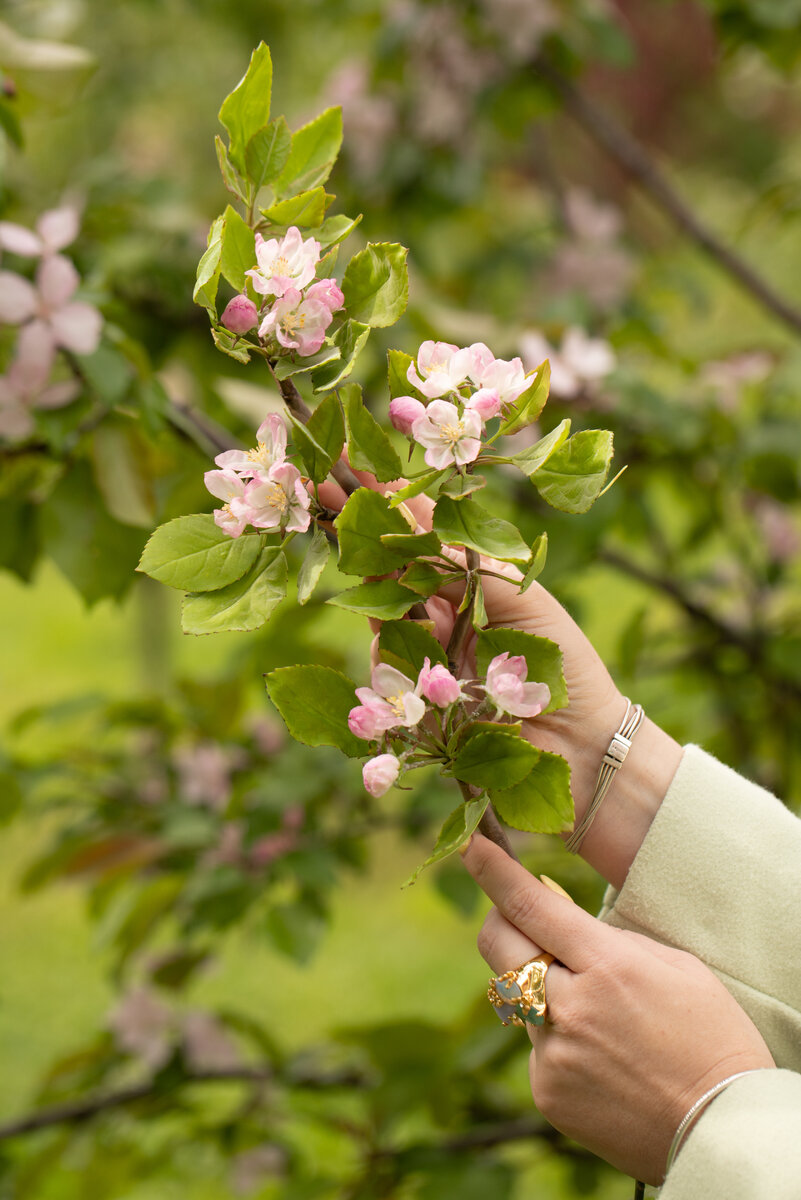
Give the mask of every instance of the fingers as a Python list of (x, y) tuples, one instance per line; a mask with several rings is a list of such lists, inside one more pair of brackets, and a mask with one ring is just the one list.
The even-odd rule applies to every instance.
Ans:
[(568, 899), (557, 894), (530, 875), (522, 865), (509, 858), (500, 848), (479, 834), (474, 834), (463, 857), (466, 868), (507, 920), (532, 941), (551, 953), (573, 971), (584, 971), (610, 950), (613, 932)]
[(542, 948), (508, 921), (496, 908), (492, 908), (487, 915), (478, 936), (478, 950), (497, 976), (519, 966), (542, 953)]

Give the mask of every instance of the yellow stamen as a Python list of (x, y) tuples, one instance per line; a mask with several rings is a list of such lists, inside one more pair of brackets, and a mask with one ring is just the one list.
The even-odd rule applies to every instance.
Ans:
[(281, 485), (275, 482), (271, 482), (268, 486), (268, 505), (283, 514), (287, 511), (289, 505), (289, 501), (286, 493)]
[(452, 446), (456, 444), (464, 434), (464, 426), (462, 420), (455, 424), (444, 424), (440, 428), (442, 438)]
[(399, 717), (405, 716), (405, 704), (404, 699), (405, 693), (400, 693), (386, 698), (387, 703), (390, 705), (394, 714)]

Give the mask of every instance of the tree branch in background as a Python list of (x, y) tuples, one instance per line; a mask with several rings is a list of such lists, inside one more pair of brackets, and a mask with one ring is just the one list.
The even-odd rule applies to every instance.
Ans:
[(630, 177), (658, 204), (680, 230), (699, 246), (768, 311), (796, 333), (801, 335), (801, 312), (775, 291), (761, 275), (730, 248), (696, 216), (693, 210), (668, 180), (641, 144), (607, 112), (586, 96), (544, 56), (538, 54), (530, 64), (560, 97), (566, 111), (617, 164)]

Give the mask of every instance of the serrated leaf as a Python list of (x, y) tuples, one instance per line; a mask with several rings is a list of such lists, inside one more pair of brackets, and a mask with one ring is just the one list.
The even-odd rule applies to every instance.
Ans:
[(335, 388), (351, 374), (371, 332), (370, 326), (348, 319), (335, 333), (332, 340), (334, 346), (339, 352), (339, 357), (314, 371), (312, 378), (315, 392), (327, 391)]
[(533, 374), (529, 387), (517, 400), (502, 421), (498, 431), (502, 435), (510, 435), (536, 421), (543, 409), (548, 398), (550, 385), (550, 364), (546, 359)]
[(343, 131), (341, 107), (332, 107), (325, 110), (311, 121), (296, 131), (292, 137), (291, 150), (288, 160), (275, 186), (277, 194), (281, 196), (312, 188), (323, 183), (328, 179), (341, 147)]
[(289, 353), (277, 360), (273, 369), (276, 379), (282, 381), (301, 374), (310, 373), (325, 363), (333, 362), (340, 358), (340, 352), (337, 346), (327, 345), (315, 354), (305, 357), (297, 357), (294, 351)]
[[(468, 720), (456, 728), (447, 744), (447, 752), (449, 756), (453, 757), (459, 747), (464, 744), (471, 738), (486, 732), (496, 732), (500, 723), (487, 720)], [(501, 727), (501, 731), (521, 735), (522, 724), (518, 723), (504, 723)]]
[(280, 116), (254, 133), (247, 144), (245, 151), (245, 161), (248, 176), (256, 193), (266, 183), (270, 183), (280, 175), (288, 160), (291, 144), (291, 133), (284, 117)]
[(435, 485), (439, 479), (444, 478), (447, 473), (445, 470), (432, 470), (425, 473), (402, 488), (392, 493), (390, 501), (391, 508), (395, 508), (407, 500), (427, 491)]
[(344, 591), (329, 599), (327, 603), (361, 615), (385, 621), (402, 617), (418, 600), (418, 596), (392, 578), (366, 583)]
[(334, 461), (308, 430), (307, 426), (289, 413), (292, 429), (292, 439), (295, 447), (301, 458), (307, 473), (312, 481), (319, 484), (328, 476)]
[(521, 655), (527, 660), (529, 681), (547, 683), (551, 693), (551, 699), (543, 712), (548, 713), (566, 707), (568, 703), (567, 689), (562, 666), (562, 654), (558, 645), (549, 639), (540, 637), (510, 628), (494, 628), (480, 631), (476, 646), (476, 661), (479, 674), (485, 676), (489, 662), (499, 654), (507, 652), (512, 656)]
[(488, 796), (483, 794), (461, 805), (451, 813), (443, 825), (432, 853), (414, 872), (403, 886), (408, 886), (415, 882), (422, 870), (452, 854), (469, 839), (478, 826), (489, 804)]
[(518, 467), (525, 475), (532, 476), (543, 467), (548, 460), (562, 445), (567, 439), (571, 424), (570, 419), (566, 418), (552, 431), (532, 446), (510, 457), (507, 461)]
[(329, 559), (330, 551), (329, 543), (325, 534), (319, 527), (315, 527), (312, 539), (298, 573), (297, 582), (298, 601), (299, 605), (305, 605), (313, 593)]
[(405, 311), (408, 301), (408, 272), (406, 264), (407, 249), (396, 243), (368, 243), (367, 247), (355, 255), (350, 261), (343, 277), (342, 288), (349, 317), (374, 327), (385, 327), (394, 324)]
[(383, 661), (389, 661), (389, 655), (393, 660), (392, 664), (410, 677), (415, 679), (424, 664), (424, 660), (428, 658), (433, 666), (437, 662), (447, 667), (447, 655), (438, 640), (419, 624), (410, 620), (393, 620), (384, 622), (379, 633), (379, 654)]
[(255, 235), (236, 210), (230, 204), (224, 212), (224, 227), (222, 235), (221, 273), (236, 291), (242, 293), (245, 288), (246, 279), (245, 272), (256, 267)]
[(524, 738), (499, 727), (495, 730), (476, 734), (461, 746), (451, 764), (452, 773), (462, 781), (478, 787), (500, 790), (513, 786), (525, 778), (536, 762), (539, 752)]
[(532, 558), (531, 563), (519, 587), (520, 592), (524, 592), (541, 573), (545, 565), (547, 556), (548, 540), (547, 532), (543, 532), (534, 541), (531, 548)]
[(460, 578), (462, 573), (444, 573), (429, 563), (423, 562), (414, 562), (400, 575), (400, 581), (407, 587), (426, 598), (438, 592), (444, 585)]
[(259, 537), (251, 535), (232, 538), (217, 527), (211, 514), (194, 514), (174, 519), (156, 529), (145, 546), (137, 570), (172, 587), (182, 590), (200, 592), (220, 589), (242, 578), (258, 559), (261, 547)]
[[(338, 214), (326, 219), (314, 235), (322, 247), (330, 247), (337, 246), (347, 238), (350, 234), (362, 221), (362, 215), (352, 219), (342, 214)], [(318, 277), (320, 272), (318, 267)]]
[(352, 468), (371, 471), (379, 481), (386, 482), (398, 479), (402, 473), (402, 463), (387, 435), (363, 403), (361, 388), (352, 384), (341, 387), (340, 394), (345, 418), (347, 434), (348, 458)]
[(490, 790), (490, 795), (498, 814), (505, 823), (516, 829), (538, 833), (560, 833), (573, 828), (575, 813), (570, 786), (570, 767), (566, 760), (558, 755), (538, 750), (538, 759), (531, 771), (520, 783), (501, 791)]
[(228, 356), (241, 363), (248, 363), (250, 359), (250, 345), (223, 328), (212, 328), (212, 339), (219, 350)]
[(343, 449), (345, 437), (345, 424), (339, 399), (333, 394), (324, 398), (312, 413), (307, 423), (307, 429), (331, 459), (332, 463), (338, 461)]
[(546, 466), (540, 469), (532, 480), (543, 499), (554, 508), (571, 513), (584, 513), (590, 508), (604, 488), (613, 455), (613, 434), (608, 431), (588, 430), (576, 433), (555, 453), (550, 456)]
[(278, 226), (293, 226), (312, 228), (319, 226), (323, 221), (326, 210), (333, 198), (327, 194), (321, 186), (300, 193), (287, 199), (280, 201), (266, 209), (259, 210), (267, 220)]
[(469, 497), (461, 501), (456, 501), (446, 496), (440, 496), (435, 507), (433, 518), (433, 527), (443, 543), (471, 548), (482, 554), (504, 561), (522, 564), (527, 563), (530, 557), (530, 550), (515, 526), (490, 514)]
[(198, 264), (195, 286), (193, 292), (193, 301), (216, 314), (216, 297), (219, 283), (222, 251), (222, 241), (225, 221), (224, 216), (220, 214), (213, 223), (209, 231), (207, 248)]
[(461, 500), (486, 486), (486, 478), (479, 475), (466, 474), (464, 475), (458, 474), (445, 481), (440, 488), (440, 495), (449, 497), (454, 500)]
[(352, 758), (364, 755), (365, 743), (351, 734), (347, 721), (349, 711), (358, 704), (353, 681), (332, 668), (314, 665), (301, 665), (275, 669), (266, 676), (266, 686), (271, 700), (281, 715), (290, 733), (297, 740), (309, 746), (327, 745), (336, 747)]
[(273, 547), (264, 549), (250, 573), (220, 590), (188, 593), (184, 599), (181, 622), (183, 631), (189, 634), (206, 634), (231, 631), (244, 632), (259, 628), (267, 621), (274, 610), (286, 596), (288, 572), (285, 554)]
[(421, 534), (381, 534), (381, 540), (384, 545), (396, 552), (405, 556), (406, 562), (425, 556), (437, 555), (441, 549), (441, 542), (437, 535), (431, 531)]
[(405, 564), (405, 555), (381, 544), (381, 535), (387, 533), (408, 534), (409, 526), (403, 517), (389, 507), (386, 498), (367, 488), (359, 488), (349, 498), (334, 523), (339, 539), (339, 568), (343, 573), (363, 576), (388, 573)]
[(269, 123), (272, 82), (272, 63), (268, 46), (262, 41), (253, 53), (246, 73), (237, 86), (224, 100), (218, 115), (219, 120), (228, 132), (230, 141), (229, 151), (230, 159), (243, 176), (247, 171), (245, 156), (247, 146), (253, 136)]

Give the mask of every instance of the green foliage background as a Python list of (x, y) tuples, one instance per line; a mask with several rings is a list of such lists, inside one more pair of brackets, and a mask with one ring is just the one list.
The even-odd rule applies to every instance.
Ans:
[[(217, 109), (263, 38), (276, 65), (274, 110), (296, 127), (326, 104), (344, 102), (345, 150), (331, 182), (343, 211), (365, 213), (354, 243), (397, 240), (409, 246), (412, 287), (408, 314), (390, 335), (375, 334), (356, 372), (380, 419), (386, 414), (385, 347), (413, 350), (424, 337), (487, 341), (498, 355), (517, 354), (524, 332), (539, 328), (556, 344), (572, 323), (610, 341), (619, 365), (601, 386), (548, 402), (545, 433), (568, 415), (577, 427), (609, 426), (625, 475), (586, 517), (562, 516), (506, 483), (493, 484), (492, 504), (513, 517), (529, 540), (545, 529), (551, 542), (543, 580), (582, 622), (624, 688), (681, 741), (697, 741), (797, 806), (801, 798), (800, 462), (798, 331), (769, 311), (638, 189), (570, 117), (534, 62), (538, 52), (638, 139), (700, 220), (792, 303), (801, 306), (799, 4), (791, 0), (559, 3), (539, 52), (502, 0), (195, 3), (15, 0), (0, 15), (18, 35), (86, 47), (95, 65), (41, 70), (18, 64), (0, 28), (0, 69), (19, 94), (1, 100), (0, 217), (27, 223), (68, 195), (83, 203), (83, 232), (71, 252), (108, 325), (103, 349), (81, 368), (86, 389), (73, 406), (42, 416), (27, 446), (0, 446), (0, 607), (3, 620), (0, 1002), (0, 1121), (146, 1083), (138, 1101), (0, 1141), (0, 1198), (270, 1197), (428, 1198), (627, 1196), (630, 1183), (545, 1128), (528, 1099), (525, 1045), (495, 1022), (483, 997), (486, 975), (473, 944), (483, 905), (459, 870), (448, 863), (404, 893), (398, 889), (453, 800), (436, 780), (380, 807), (363, 794), (353, 764), (285, 742), (262, 690), (261, 673), (293, 662), (314, 662), (364, 675), (369, 638), (357, 616), (312, 602), (301, 611), (290, 601), (260, 634), (181, 640), (171, 595), (132, 571), (154, 523), (213, 506), (201, 483), (213, 450), (202, 432), (247, 440), (263, 411), (268, 381), (216, 353), (190, 291), (209, 222), (224, 202), (213, 150)], [(174, 1013), (171, 1052), (153, 1074), (110, 1033), (109, 1012), (142, 986)], [(521, 853), (593, 908), (601, 885), (553, 839), (521, 838)], [(189, 1052), (181, 1021), (197, 1010), (213, 1015), (239, 1065), (201, 1067)], [(576, 188), (593, 198), (584, 226), (575, 217)]]

